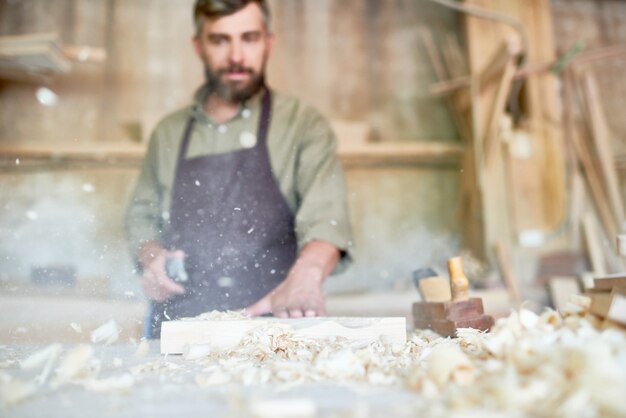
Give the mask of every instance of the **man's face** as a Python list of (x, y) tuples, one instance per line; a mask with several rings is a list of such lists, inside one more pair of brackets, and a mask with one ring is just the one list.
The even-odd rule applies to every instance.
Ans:
[(250, 3), (246, 7), (231, 15), (212, 20), (205, 19), (200, 33), (193, 39), (195, 50), (204, 64), (207, 80), (213, 91), (225, 100), (234, 101), (242, 101), (246, 100), (258, 91), (262, 86), (264, 79), (265, 66), (271, 50), (273, 38), (266, 30), (261, 9), (256, 3)]

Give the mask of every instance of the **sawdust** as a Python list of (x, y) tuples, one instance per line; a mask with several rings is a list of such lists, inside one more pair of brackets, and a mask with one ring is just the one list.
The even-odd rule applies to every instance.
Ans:
[[(349, 341), (340, 337), (321, 340), (294, 336), (288, 327), (271, 322), (248, 333), (237, 347), (218, 352), (206, 346), (188, 347), (185, 355), (169, 362), (167, 357), (126, 368), (118, 361), (115, 375), (103, 379), (98, 377), (100, 366), (90, 346), (77, 346), (61, 356), (55, 344), (20, 361), (29, 369), (48, 368), (60, 358), (55, 380), (49, 384), (49, 388), (71, 383), (99, 393), (130, 392), (149, 374), (160, 376), (166, 382), (175, 383), (184, 374), (192, 372), (199, 387), (208, 389), (228, 385), (248, 387), (273, 385), (282, 389), (304, 384), (323, 382), (335, 385), (359, 383), (368, 385), (405, 387), (428, 400), (430, 410), (444, 416), (467, 411), (495, 411), (512, 416), (590, 417), (626, 417), (626, 404), (623, 400), (626, 383), (626, 331), (600, 322), (588, 313), (588, 299), (576, 297), (560, 313), (549, 310), (539, 315), (523, 308), (498, 321), (490, 333), (469, 329), (458, 330), (458, 338), (442, 338), (430, 331), (414, 331), (404, 344), (392, 344), (384, 338), (373, 342)], [(44, 383), (23, 382), (2, 371), (0, 375), (0, 395), (4, 405), (13, 405), (31, 398)], [(204, 318), (241, 319), (244, 313), (206, 313)], [(272, 404), (262, 404), (255, 409), (259, 417), (275, 409)]]

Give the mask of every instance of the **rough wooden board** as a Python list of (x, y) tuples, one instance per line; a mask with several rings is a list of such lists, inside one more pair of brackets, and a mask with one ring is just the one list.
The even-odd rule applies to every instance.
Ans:
[(611, 303), (608, 310), (606, 318), (610, 320), (621, 324), (626, 326), (626, 287), (617, 287), (612, 290), (611, 295)]
[(594, 280), (594, 289), (610, 290), (615, 287), (626, 287), (626, 273), (617, 273), (612, 275), (608, 275), (601, 277), (596, 277)]
[(580, 289), (577, 278), (573, 277), (552, 277), (548, 283), (548, 288), (552, 306), (558, 310), (564, 309), (567, 304), (571, 295), (580, 294)]
[[(398, 142), (368, 143), (361, 138), (351, 143), (342, 142), (338, 150), (338, 155), (344, 164), (353, 166), (358, 165), (395, 164), (409, 165), (420, 164), (445, 164), (458, 165), (463, 155), (464, 148), (461, 144), (433, 142), (426, 141), (417, 143)], [(111, 159), (130, 161), (140, 164), (145, 154), (146, 144), (139, 144), (128, 141), (82, 141), (78, 142), (56, 141), (39, 142), (29, 141), (0, 143), (0, 157), (27, 159), (47, 159), (56, 161), (93, 160), (99, 161)], [(346, 134), (347, 130), (338, 133)]]
[(236, 346), (246, 334), (256, 328), (273, 324), (287, 325), (293, 328), (294, 336), (309, 338), (325, 338), (337, 336), (346, 338), (350, 340), (375, 340), (383, 336), (387, 337), (392, 343), (406, 343), (406, 319), (401, 317), (375, 318), (356, 317), (352, 318), (322, 317), (313, 318), (284, 319), (272, 318), (257, 318), (246, 320), (183, 320), (163, 322), (161, 333), (161, 354), (178, 354), (183, 353), (185, 346), (196, 345), (209, 345), (213, 349), (218, 351), (225, 350)]
[(582, 229), (584, 237), (584, 240), (588, 255), (592, 268), (593, 273), (600, 276), (604, 276), (606, 273), (606, 262), (603, 254), (601, 241), (591, 213), (586, 213), (583, 218), (582, 223)]
[(495, 245), (495, 253), (499, 270), (500, 270), (502, 277), (510, 297), (511, 302), (517, 306), (522, 302), (517, 280), (514, 276), (506, 249), (500, 240)]
[(593, 140), (603, 178), (603, 182), (606, 189), (613, 214), (617, 225), (621, 227), (624, 222), (624, 211), (623, 198), (620, 192), (614, 158), (612, 150), (611, 137), (602, 102), (600, 98), (596, 81), (594, 77), (591, 73), (587, 72), (582, 75), (581, 83), (586, 101), (589, 124), (593, 135)]
[(344, 164), (349, 165), (395, 164), (416, 164), (420, 163), (431, 164), (459, 164), (464, 150), (462, 144), (421, 141), (419, 142), (392, 142), (370, 143), (360, 145), (356, 144), (340, 145), (338, 150), (338, 154)]
[(51, 73), (67, 72), (71, 67), (70, 63), (61, 51), (57, 35), (53, 33), (45, 33), (41, 34), (34, 34), (15, 36), (0, 37), (0, 69), (13, 69), (20, 70), (30, 73), (52, 72)]

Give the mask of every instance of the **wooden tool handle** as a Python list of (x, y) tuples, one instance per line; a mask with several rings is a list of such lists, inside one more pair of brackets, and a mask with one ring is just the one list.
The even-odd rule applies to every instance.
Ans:
[(461, 257), (455, 257), (448, 260), (448, 268), (450, 277), (451, 297), (453, 302), (458, 301), (468, 300), (468, 292), (469, 282), (463, 271)]

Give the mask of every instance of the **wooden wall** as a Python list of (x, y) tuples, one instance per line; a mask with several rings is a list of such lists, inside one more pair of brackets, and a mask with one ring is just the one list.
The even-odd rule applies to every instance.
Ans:
[[(142, 0), (128, 1), (112, 0), (96, 2), (85, 0), (23, 0), (18, 2), (0, 1), (0, 35), (57, 31), (64, 43), (105, 47), (109, 55), (105, 65), (76, 64), (70, 74), (56, 77), (48, 82), (49, 87), (61, 95), (61, 102), (54, 109), (37, 107), (32, 94), (20, 94), (35, 87), (3, 82), (0, 86), (3, 101), (11, 100), (11, 106), (1, 114), (0, 136), (1, 140), (51, 140), (76, 136), (81, 140), (118, 140), (129, 136), (128, 128), (141, 124), (143, 140), (161, 115), (187, 103), (193, 91), (202, 81), (201, 68), (192, 52), (190, 41), (192, 30), (190, 12), (193, 1)], [(430, 99), (427, 90), (434, 78), (419, 37), (420, 27), (431, 26), (441, 34), (455, 33), (457, 22), (453, 13), (424, 1), (403, 0), (369, 1), (298, 0), (294, 1), (273, 1), (273, 29), (277, 35), (277, 47), (269, 68), (269, 80), (276, 88), (312, 103), (327, 115), (335, 118), (370, 122), (378, 138), (385, 140), (454, 140), (457, 135), (442, 101)], [(39, 120), (35, 125), (22, 114), (26, 112)]]
[[(578, 41), (582, 41), (587, 49), (591, 49), (626, 43), (626, 2), (611, 0), (551, 0), (555, 24), (555, 39), (558, 52), (562, 54)], [(622, 56), (594, 62), (590, 67), (596, 76), (607, 119), (613, 135), (612, 145), (616, 154), (622, 156), (626, 153), (626, 120), (623, 109), (626, 102), (626, 84), (624, 80), (626, 65), (626, 56)]]
[[(196, 87), (202, 82), (202, 70), (190, 46), (192, 0), (32, 0), (0, 1), (0, 35), (57, 31), (64, 43), (105, 47), (109, 57), (104, 64), (74, 63), (72, 72), (35, 83), (0, 80), (0, 142), (63, 142), (144, 141), (157, 120), (168, 112), (187, 104)], [(460, 33), (456, 14), (423, 0), (273, 0), (273, 28), (277, 36), (276, 50), (269, 67), (269, 79), (272, 86), (315, 105), (330, 118), (370, 123), (377, 141), (431, 141), (458, 142), (457, 133), (442, 101), (430, 98), (428, 88), (434, 77), (419, 37), (419, 28), (430, 27), (439, 35)], [(442, 263), (458, 246), (457, 198), (458, 174), (456, 166), (414, 165), (347, 168), (349, 194), (359, 260), (351, 271), (328, 284), (331, 291), (384, 287), (409, 277), (412, 269), (428, 264)], [(137, 169), (114, 169), (42, 172), (34, 174), (0, 174), (0, 242), (0, 256), (12, 262), (2, 266), (0, 277), (29, 275), (28, 239), (45, 240), (47, 227), (40, 228), (23, 215), (47, 200), (58, 208), (57, 217), (41, 216), (47, 223), (61, 223), (50, 243), (93, 237), (81, 250), (65, 253), (67, 260), (86, 267), (81, 271), (85, 276), (102, 275), (112, 279), (115, 294), (135, 286), (120, 226), (124, 206)], [(59, 95), (59, 103), (51, 108), (40, 105), (34, 96), (37, 87), (47, 86)], [(17, 252), (8, 243), (18, 224), (30, 225)], [(72, 224), (72, 210), (94, 213), (91, 223)], [(56, 202), (54, 188), (59, 184), (67, 184)], [(95, 185), (96, 194), (83, 191), (85, 185)]]

